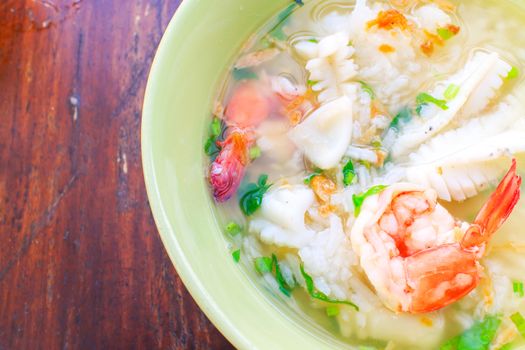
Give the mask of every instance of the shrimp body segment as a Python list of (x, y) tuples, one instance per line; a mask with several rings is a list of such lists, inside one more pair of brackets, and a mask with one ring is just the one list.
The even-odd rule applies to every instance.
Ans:
[(394, 184), (379, 194), (367, 198), (352, 229), (351, 238), (353, 248), (359, 257), (360, 264), (384, 305), (395, 312), (424, 313), (440, 309), (460, 299), (471, 291), (478, 285), (482, 268), (478, 261), (484, 254), (488, 241), (509, 216), (520, 197), (521, 178), (516, 174), (516, 162), (513, 161), (512, 167), (479, 213), (474, 223), (470, 224), (456, 220), (448, 211), (437, 202), (437, 193), (432, 189), (425, 189), (417, 185), (405, 183)]
[(300, 112), (304, 100), (302, 96), (295, 96), (292, 92), (285, 94), (281, 91), (276, 91), (268, 81), (246, 81), (239, 84), (234, 91), (226, 107), (224, 115), (224, 121), (227, 126), (225, 141), (216, 143), (220, 147), (219, 155), (212, 163), (209, 170), (209, 181), (213, 191), (215, 199), (219, 202), (226, 202), (236, 192), (245, 174), (245, 167), (250, 163), (249, 150), (255, 143), (253, 129), (273, 114), (283, 114), (283, 105), (296, 101), (300, 101), (290, 112)]

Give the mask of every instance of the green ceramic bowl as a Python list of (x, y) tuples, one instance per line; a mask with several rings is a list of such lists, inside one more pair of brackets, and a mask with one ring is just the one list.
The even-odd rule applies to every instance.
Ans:
[[(165, 33), (154, 61), (147, 87), (143, 113), (142, 136), (143, 165), (148, 193), (154, 216), (167, 252), (188, 289), (204, 312), (227, 338), (237, 347), (243, 349), (340, 349), (350, 347), (298, 314), (256, 282), (252, 272), (234, 263), (216, 218), (204, 175), (203, 143), (213, 100), (230, 64), (241, 45), (256, 29), (291, 2), (291, 0), (184, 0)], [(522, 6), (523, 0), (513, 0)]]
[(203, 140), (210, 114), (212, 101), (230, 63), (243, 42), (260, 26), (288, 4), (291, 0), (185, 0), (169, 25), (158, 50), (149, 78), (143, 110), (142, 139), (142, 151), (146, 184), (154, 216), (167, 252), (188, 289), (204, 312), (226, 337), (237, 347), (243, 349), (331, 349), (345, 347), (314, 325), (306, 321), (259, 285), (249, 273), (233, 262), (225, 239), (215, 218), (213, 206), (204, 177)]

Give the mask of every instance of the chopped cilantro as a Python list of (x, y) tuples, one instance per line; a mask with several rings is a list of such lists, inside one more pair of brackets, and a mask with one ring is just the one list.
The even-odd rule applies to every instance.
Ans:
[(513, 322), (519, 332), (522, 336), (523, 337), (525, 337), (525, 318), (518, 312), (517, 312), (510, 316), (511, 321)]
[(494, 316), (488, 316), (482, 321), (476, 322), (472, 327), (461, 334), (451, 339), (441, 346), (439, 350), (488, 350), (492, 341), (496, 334), (502, 320)]
[(447, 88), (444, 93), (444, 98), (448, 101), (449, 101), (455, 98), (458, 94), (460, 90), (460, 88), (458, 85), (454, 84), (450, 84)]
[(440, 108), (444, 110), (445, 110), (449, 109), (446, 103), (448, 101), (444, 100), (436, 99), (436, 98), (426, 93), (421, 93), (417, 96), (416, 100), (417, 104), (416, 111), (420, 116), (422, 107), (430, 103), (434, 104)]
[(506, 77), (506, 79), (510, 80), (514, 79), (518, 77), (520, 73), (518, 68), (515, 66), (514, 65), (508, 73)]
[(254, 80), (258, 79), (258, 75), (250, 69), (248, 68), (234, 68), (232, 72), (232, 74), (233, 78), (237, 81), (248, 80)]
[(232, 252), (232, 256), (235, 262), (238, 263), (240, 261), (241, 251), (240, 249), (239, 249)]
[(362, 90), (369, 95), (371, 99), (373, 99), (375, 98), (375, 94), (373, 89), (370, 85), (363, 81), (359, 81), (359, 82), (361, 85)]
[(312, 298), (323, 301), (328, 303), (337, 304), (343, 304), (348, 305), (354, 307), (359, 312), (359, 307), (355, 304), (349, 301), (345, 301), (332, 299), (327, 296), (327, 295), (320, 291), (316, 290), (312, 277), (305, 272), (303, 264), (300, 268), (301, 273), (305, 281), (306, 287), (309, 294)]
[(242, 229), (236, 222), (232, 221), (228, 223), (225, 228), (227, 233), (231, 236), (235, 236), (242, 232)]
[(357, 218), (360, 213), (362, 205), (367, 198), (374, 195), (381, 193), (388, 186), (381, 185), (377, 185), (370, 188), (365, 192), (361, 194), (358, 195), (354, 194), (352, 198), (355, 208), (354, 214)]
[(343, 174), (343, 183), (345, 187), (349, 186), (351, 184), (355, 177), (355, 172), (353, 164), (351, 160), (349, 160), (343, 168), (342, 170)]
[(513, 284), (513, 292), (520, 297), (524, 297), (524, 286), (523, 282), (519, 281), (514, 281)]
[(250, 216), (261, 206), (264, 194), (267, 192), (271, 185), (267, 183), (268, 176), (266, 174), (262, 174), (259, 178), (257, 183), (252, 183), (248, 184), (245, 188), (240, 190), (240, 202), (239, 202), (241, 209), (246, 216)]

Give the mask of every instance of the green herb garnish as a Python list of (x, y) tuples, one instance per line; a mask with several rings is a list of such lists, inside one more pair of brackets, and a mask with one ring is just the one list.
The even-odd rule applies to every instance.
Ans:
[(522, 336), (523, 337), (525, 337), (525, 318), (518, 312), (517, 312), (510, 316), (511, 321), (513, 322), (519, 332)]
[(259, 158), (261, 155), (261, 149), (257, 146), (253, 146), (255, 147), (250, 148), (249, 152), (249, 156), (251, 160), (253, 160)]
[(448, 101), (449, 101), (455, 98), (458, 94), (460, 90), (460, 88), (459, 86), (454, 84), (450, 84), (447, 88), (444, 93), (444, 98)]
[(235, 236), (240, 233), (242, 232), (242, 228), (235, 222), (232, 221), (228, 223), (225, 228), (227, 233), (231, 236)]
[(237, 81), (248, 80), (254, 80), (258, 79), (258, 75), (250, 69), (248, 68), (234, 68), (232, 72), (232, 74), (233, 78)]
[(272, 271), (272, 259), (268, 257), (259, 257), (254, 260), (255, 269), (261, 274), (267, 273), (271, 273)]
[(438, 35), (444, 40), (448, 40), (456, 35), (456, 34), (447, 28), (438, 28), (437, 31)]
[(307, 84), (308, 86), (312, 86), (318, 83), (317, 81), (309, 80), (307, 80)]
[(326, 313), (328, 317), (334, 317), (338, 315), (339, 315), (340, 310), (339, 309), (337, 306), (331, 306), (333, 305), (326, 307)]
[(525, 293), (524, 292), (524, 286), (523, 282), (519, 281), (514, 281), (513, 284), (513, 289), (514, 293), (520, 297), (524, 297)]
[(214, 117), (211, 122), (209, 128), (209, 136), (205, 143), (204, 148), (205, 153), (210, 157), (212, 161), (216, 158), (220, 151), (221, 150), (217, 143), (219, 141), (223, 140), (224, 131), (226, 126), (219, 117)]
[(220, 151), (220, 149), (216, 142), (217, 142), (217, 138), (213, 136), (210, 136), (207, 140), (205, 144), (204, 149), (205, 152), (213, 161)]
[(315, 43), (319, 43), (319, 40), (315, 38), (310, 38), (312, 39), (308, 39), (308, 42)]
[(396, 130), (398, 132), (401, 130), (402, 126), (408, 123), (412, 118), (412, 114), (409, 108), (405, 107), (406, 108), (401, 109), (399, 113), (394, 117), (390, 124), (389, 128)]
[(510, 80), (514, 79), (518, 77), (520, 73), (518, 68), (515, 66), (514, 65), (508, 73), (506, 77), (506, 79)]
[(306, 287), (309, 294), (312, 298), (323, 301), (328, 303), (337, 304), (343, 304), (348, 305), (354, 307), (359, 312), (359, 307), (355, 304), (349, 301), (345, 301), (332, 299), (327, 296), (327, 295), (320, 291), (316, 290), (312, 277), (305, 272), (303, 264), (300, 268), (301, 273), (305, 281)]
[(355, 209), (354, 214), (357, 218), (360, 213), (362, 205), (366, 199), (367, 198), (374, 195), (381, 193), (383, 190), (387, 188), (387, 186), (381, 185), (377, 185), (370, 188), (365, 192), (361, 194), (357, 195), (355, 193), (352, 197), (353, 202)]
[(483, 321), (477, 322), (469, 329), (461, 334), (451, 339), (441, 346), (440, 350), (488, 350), (492, 341), (493, 340), (500, 325), (501, 321), (500, 319), (494, 316), (488, 316)]
[(359, 82), (361, 85), (362, 90), (369, 95), (371, 99), (373, 99), (375, 98), (375, 94), (373, 89), (370, 85), (363, 81), (359, 81)]
[(211, 124), (210, 125), (210, 136), (214, 136), (217, 137), (221, 134), (222, 130), (222, 123), (220, 119), (216, 117), (214, 117)]
[(267, 184), (268, 175), (262, 174), (259, 178), (257, 183), (250, 183), (241, 191), (240, 200), (239, 204), (241, 209), (246, 216), (250, 216), (261, 206), (264, 194), (267, 192), (271, 185), (272, 184)]
[(440, 108), (444, 110), (446, 110), (449, 108), (446, 103), (448, 101), (444, 100), (436, 99), (436, 98), (426, 93), (420, 93), (416, 98), (417, 105), (416, 110), (417, 114), (421, 116), (421, 111), (423, 106), (427, 105), (430, 103), (434, 104)]
[(272, 254), (272, 266), (275, 270), (275, 274), (276, 280), (282, 293), (289, 297), (290, 296), (292, 291), (295, 286), (288, 283), (282, 274), (281, 269), (276, 256), (275, 254)]
[(343, 168), (342, 170), (343, 174), (343, 183), (345, 187), (349, 186), (351, 184), (355, 177), (355, 173), (354, 166), (351, 160), (349, 160)]
[(241, 251), (240, 249), (233, 251), (232, 254), (233, 259), (237, 264), (240, 261)]

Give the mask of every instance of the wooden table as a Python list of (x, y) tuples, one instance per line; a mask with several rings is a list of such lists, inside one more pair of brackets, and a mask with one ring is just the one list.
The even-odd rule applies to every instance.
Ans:
[(150, 210), (143, 181), (140, 150), (140, 132), (142, 100), (150, 66), (163, 32), (180, 0), (0, 0), (0, 349), (231, 349), (230, 345), (205, 317), (183, 286), (166, 254), (158, 235)]

